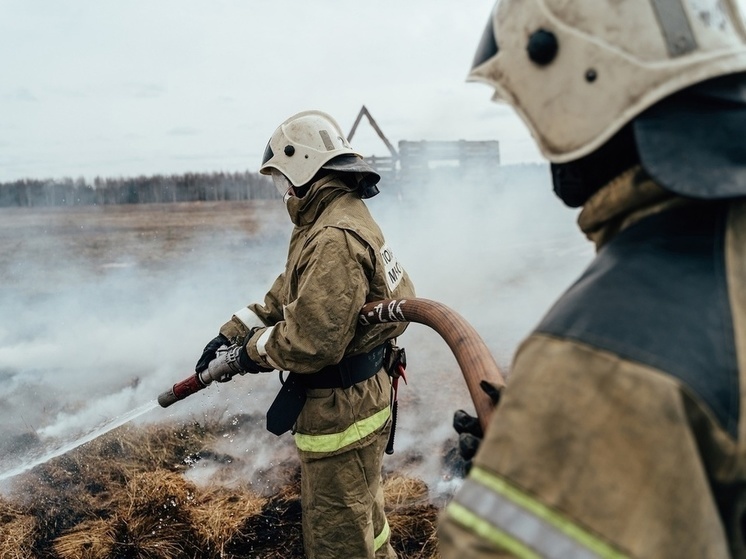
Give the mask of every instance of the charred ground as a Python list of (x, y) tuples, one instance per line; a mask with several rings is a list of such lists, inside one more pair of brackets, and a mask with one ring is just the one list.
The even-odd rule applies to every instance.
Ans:
[[(188, 479), (188, 471), (203, 458), (230, 463), (234, 457), (215, 451), (211, 444), (236, 428), (236, 420), (227, 425), (203, 423), (120, 428), (77, 449), (37, 467), (19, 477), (10, 493), (0, 498), (0, 558), (35, 557), (69, 559), (116, 558), (120, 559), (239, 558), (285, 559), (303, 556), (300, 520), (299, 467), (294, 459), (273, 466), (272, 484), (258, 487), (250, 481), (229, 487), (216, 483), (202, 485)], [(425, 482), (387, 471), (384, 487), (393, 545), (401, 557), (429, 559), (437, 557), (435, 526), (439, 508), (432, 500)], [(257, 472), (257, 478), (266, 478), (266, 472)]]
[[(11, 479), (0, 497), (0, 557), (76, 559), (111, 558), (302, 558), (299, 493), (299, 467), (288, 439), (269, 440), (266, 434), (256, 434), (263, 426), (263, 414), (234, 412), (222, 407), (219, 393), (198, 414), (177, 414), (123, 426)], [(49, 367), (34, 366), (34, 354), (65, 328), (47, 317), (70, 312), (58, 305), (61, 293), (74, 294), (76, 313), (96, 310), (119, 318), (159, 297), (158, 289), (173, 289), (186, 270), (193, 269), (198, 293), (207, 301), (213, 288), (220, 298), (244, 302), (234, 283), (221, 288), (219, 279), (244, 268), (256, 270), (265, 251), (280, 262), (288, 227), (283, 208), (274, 201), (210, 202), (94, 207), (0, 209), (0, 294), (5, 305), (15, 303), (16, 320), (0, 323), (0, 375), (10, 387), (0, 399), (7, 417), (1, 438), (5, 465), (29, 452), (40, 453), (51, 440), (43, 435), (45, 426), (86, 414), (86, 394), (138, 393), (150, 379), (125, 362), (118, 366), (83, 363), (88, 351), (107, 352), (108, 344), (92, 348), (86, 338), (94, 333), (84, 329), (82, 340), (54, 342), (60, 347), (81, 343), (63, 353), (70, 362), (50, 361)], [(431, 489), (424, 480), (398, 466), (422, 463), (428, 453), (403, 442), (385, 472), (385, 493), (393, 544), (402, 558), (437, 558), (434, 525), (447, 493)], [(89, 367), (100, 389), (49, 383)], [(450, 477), (464, 466), (454, 459), (452, 449), (439, 448)], [(271, 458), (245, 461), (246, 441), (250, 439)], [(191, 359), (200, 346), (185, 342), (175, 345)], [(163, 342), (148, 350), (134, 346), (123, 353), (142, 351), (156, 355)], [(54, 434), (70, 439), (84, 424)], [(117, 332), (110, 341), (111, 345), (129, 343)], [(98, 417), (118, 413), (114, 410), (97, 410)], [(179, 300), (186, 308), (195, 304), (189, 298)], [(234, 261), (220, 269), (220, 262), (232, 257)], [(137, 276), (137, 289), (131, 289), (132, 275)], [(64, 324), (77, 328), (69, 315)], [(167, 336), (179, 336), (176, 327)], [(147, 329), (140, 320), (135, 328)]]
[[(241, 305), (261, 299), (283, 265), (291, 225), (280, 201), (260, 200), (55, 208), (0, 208), (0, 475), (56, 442), (73, 440), (101, 423), (139, 408), (188, 374), (217, 327)], [(0, 484), (0, 558), (300, 557), (297, 474), (292, 438), (271, 436), (264, 428), (264, 413), (279, 388), (277, 377), (249, 375), (210, 388), (165, 410), (158, 408), (124, 427)], [(413, 185), (402, 198), (381, 194), (368, 204), (414, 281), (420, 296), (437, 300), (460, 312), (480, 333), (504, 370), (515, 347), (565, 286), (569, 285), (592, 255), (592, 249), (576, 231), (572, 216), (552, 197), (546, 168), (508, 169), (499, 183)], [(400, 388), (396, 452), (383, 461), (392, 540), (402, 557), (437, 558), (433, 526), (438, 512), (457, 485), (461, 466), (453, 460), (452, 413), (471, 404), (456, 361), (438, 335), (420, 325), (412, 325), (398, 342), (407, 348), (409, 385)]]

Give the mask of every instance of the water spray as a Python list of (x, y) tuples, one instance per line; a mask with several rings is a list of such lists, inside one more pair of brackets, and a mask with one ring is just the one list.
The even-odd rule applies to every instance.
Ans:
[[(493, 407), (493, 402), (480, 386), (481, 381), (486, 381), (500, 388), (505, 385), (504, 379), (495, 360), (479, 334), (461, 315), (439, 302), (420, 298), (397, 300), (393, 299), (368, 303), (360, 310), (359, 322), (364, 325), (398, 322), (414, 322), (429, 326), (441, 336), (454, 354), (465, 380), (482, 428), (486, 429)], [(216, 379), (212, 378), (209, 370), (193, 375), (176, 384), (158, 397), (158, 403), (165, 408), (180, 400), (205, 388)]]
[(157, 403), (153, 400), (137, 408), (103, 423), (84, 435), (79, 437), (72, 441), (63, 442), (56, 447), (36, 457), (29, 457), (25, 463), (0, 473), (0, 482), (12, 478), (52, 459), (65, 454), (70, 451), (99, 437), (110, 431), (127, 423), (143, 415), (152, 410), (157, 408)]

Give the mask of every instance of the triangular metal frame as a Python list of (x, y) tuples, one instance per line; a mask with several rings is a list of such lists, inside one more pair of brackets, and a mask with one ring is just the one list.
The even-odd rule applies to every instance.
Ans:
[(366, 116), (370, 124), (384, 143), (391, 154), (393, 161), (397, 161), (399, 157), (397, 151), (384, 134), (366, 107), (363, 105), (357, 116), (348, 136), (348, 140), (351, 141), (360, 122), (363, 116)]

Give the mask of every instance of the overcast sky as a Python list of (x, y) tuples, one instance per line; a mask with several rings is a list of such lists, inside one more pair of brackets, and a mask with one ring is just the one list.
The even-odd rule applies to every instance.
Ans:
[[(348, 133), (362, 105), (366, 105), (390, 141), (411, 140), (501, 140), (503, 162), (541, 160), (528, 133), (509, 108), (490, 103), (491, 89), (484, 85), (464, 81), (494, 0), (378, 0), (370, 2), (271, 0), (0, 0), (0, 182), (20, 178), (120, 176), (161, 173), (257, 170), (265, 144), (278, 124), (297, 111), (314, 108), (330, 112)], [(388, 151), (365, 120), (351, 142), (366, 155), (386, 155)]]
[[(489, 102), (492, 92), (487, 85), (465, 82), (473, 54), (495, 0), (378, 0), (367, 2), (280, 0), (0, 0), (0, 182), (25, 177), (129, 176), (138, 174), (257, 170), (265, 144), (278, 123), (298, 111), (314, 108), (332, 113), (347, 133), (364, 103), (394, 146), (401, 140), (500, 140), (503, 163), (542, 160), (526, 129), (509, 107)], [(351, 143), (366, 155), (388, 155), (384, 145), (365, 121)]]

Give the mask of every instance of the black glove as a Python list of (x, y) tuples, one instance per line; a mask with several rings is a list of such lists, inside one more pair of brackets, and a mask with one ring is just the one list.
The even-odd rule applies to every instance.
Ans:
[(269, 372), (273, 370), (272, 368), (267, 368), (252, 360), (249, 355), (245, 345), (241, 345), (238, 354), (238, 364), (241, 370), (239, 374), (244, 374), (248, 373), (255, 374), (265, 372)]
[[(453, 427), (459, 435), (459, 453), (466, 463), (466, 472), (468, 473), (472, 465), (472, 460), (478, 449), (484, 434), (480, 425), (478, 418), (470, 415), (463, 410), (457, 410), (454, 414), (453, 423)], [(495, 406), (498, 404), (501, 393), (500, 388), (484, 380), (480, 382), (480, 387), (492, 400)]]
[(200, 358), (195, 367), (195, 372), (200, 373), (207, 369), (210, 362), (215, 359), (217, 350), (222, 346), (226, 346), (230, 345), (228, 338), (222, 334), (219, 334), (206, 345)]
[(253, 374), (272, 371), (273, 369), (265, 367), (252, 360), (249, 356), (245, 346), (240, 344), (236, 344), (229, 347), (222, 347), (217, 350), (215, 359), (210, 362), (206, 371), (201, 377), (203, 381), (209, 382), (213, 380), (220, 382), (226, 382), (232, 379), (235, 374), (244, 374), (249, 373)]

